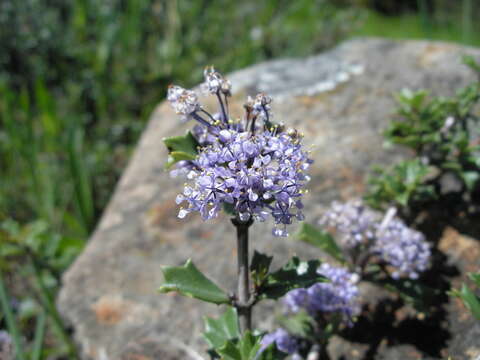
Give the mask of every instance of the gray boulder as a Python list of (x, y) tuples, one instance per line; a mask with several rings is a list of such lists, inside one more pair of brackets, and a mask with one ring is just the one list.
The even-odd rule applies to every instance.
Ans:
[[(84, 359), (205, 359), (206, 344), (201, 337), (203, 316), (219, 314), (221, 308), (172, 294), (164, 295), (156, 292), (163, 279), (159, 265), (180, 265), (190, 256), (199, 268), (217, 282), (232, 290), (235, 282), (235, 248), (234, 230), (226, 215), (205, 223), (198, 216), (190, 215), (186, 221), (177, 219), (176, 195), (181, 191), (182, 183), (170, 178), (164, 167), (166, 152), (161, 139), (168, 136), (183, 134), (190, 124), (181, 124), (168, 105), (162, 102), (154, 112), (133, 156), (118, 185), (114, 195), (84, 252), (65, 274), (58, 302), (61, 313), (72, 326)], [(234, 86), (232, 111), (239, 114), (245, 95), (265, 91), (274, 97), (273, 111), (276, 119), (305, 133), (305, 142), (315, 145), (312, 155), (315, 161), (311, 174), (310, 192), (305, 199), (307, 221), (316, 222), (323, 208), (335, 199), (348, 199), (363, 194), (365, 176), (372, 164), (389, 164), (408, 153), (402, 150), (383, 151), (381, 131), (388, 123), (394, 109), (393, 93), (405, 88), (417, 89), (424, 88), (432, 89), (434, 93), (448, 95), (467, 82), (472, 74), (461, 64), (460, 56), (466, 52), (480, 58), (480, 50), (451, 44), (422, 41), (393, 41), (378, 39), (356, 39), (344, 43), (332, 50), (309, 58), (280, 60), (259, 64), (231, 74), (229, 78)], [(480, 330), (464, 312), (462, 305), (454, 300), (445, 305), (447, 314), (443, 325), (448, 333), (441, 354), (445, 359), (449, 354), (457, 360), (475, 358), (480, 352), (480, 346), (476, 341)], [(332, 357), (361, 358), (371, 353), (378, 358), (401, 359), (441, 356), (422, 352), (415, 343), (396, 342), (379, 337), (376, 351), (369, 349), (369, 344), (337, 338), (329, 348)], [(306, 259), (319, 256), (311, 248), (294, 240), (273, 238), (271, 234), (271, 223), (253, 225), (251, 247), (275, 255), (277, 266), (294, 254)], [(479, 242), (455, 233), (455, 240), (442, 240), (442, 250), (461, 273), (478, 266), (480, 251)], [(256, 324), (266, 329), (272, 325), (272, 304), (267, 303), (256, 311)], [(463, 275), (453, 277), (457, 285)], [(432, 336), (428, 333), (418, 333), (419, 337)]]

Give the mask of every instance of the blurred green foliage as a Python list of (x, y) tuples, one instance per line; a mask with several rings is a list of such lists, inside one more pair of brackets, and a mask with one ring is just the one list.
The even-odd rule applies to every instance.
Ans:
[(476, 20), (480, 12), (480, 2), (475, 0), (459, 0), (455, 1), (447, 0), (360, 0), (356, 2), (365, 6), (369, 9), (365, 14), (365, 20), (355, 34), (367, 36), (379, 36), (398, 39), (421, 39), (425, 38), (437, 40), (453, 41), (471, 45), (480, 46), (480, 23)]
[[(16, 349), (17, 359), (36, 359), (66, 356), (70, 359), (77, 359), (76, 350), (68, 332), (60, 317), (55, 305), (55, 295), (60, 285), (60, 278), (63, 271), (79, 253), (83, 247), (84, 243), (83, 239), (66, 237), (53, 231), (46, 221), (38, 221), (22, 226), (10, 219), (6, 219), (0, 222), (0, 314), (4, 314), (6, 327), (11, 335)], [(50, 340), (45, 342), (47, 335)], [(14, 284), (20, 278), (21, 282)]]
[(21, 1), (3, 1), (0, 5), (0, 116), (0, 159), (4, 173), (1, 179), (0, 211), (24, 222), (40, 216), (60, 230), (79, 235), (88, 235), (107, 200), (149, 113), (164, 96), (166, 86), (174, 80), (190, 86), (199, 80), (204, 66), (213, 63), (224, 72), (276, 56), (300, 56), (321, 50), (334, 44), (348, 33), (357, 19), (357, 11), (347, 6), (347, 0), (336, 6), (333, 1), (266, 1), (262, 2), (206, 1), (114, 0), (101, 2), (92, 0), (60, 1), (25, 0)]
[[(453, 97), (429, 97), (426, 91), (412, 92), (404, 89), (397, 97), (398, 106), (397, 113), (398, 119), (394, 120), (385, 132), (387, 144), (399, 144), (412, 149), (415, 155), (414, 159), (400, 162), (387, 169), (376, 168), (369, 180), (369, 190), (366, 196), (367, 203), (377, 208), (384, 208), (393, 205), (405, 210), (416, 204), (439, 198), (449, 192), (458, 193), (458, 198), (468, 202), (475, 200), (480, 189), (480, 115), (477, 110), (480, 99), (480, 66), (470, 57), (466, 57), (464, 61), (475, 74), (472, 83), (459, 91)], [(444, 189), (447, 174), (453, 179), (449, 181), (455, 189), (451, 191)]]

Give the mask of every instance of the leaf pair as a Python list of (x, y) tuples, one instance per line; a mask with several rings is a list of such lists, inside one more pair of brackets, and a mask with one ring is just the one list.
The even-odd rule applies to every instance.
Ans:
[(233, 308), (229, 307), (219, 319), (205, 318), (205, 329), (204, 336), (211, 349), (215, 356), (219, 356), (223, 360), (278, 360), (282, 359), (287, 355), (280, 352), (273, 346), (261, 350), (261, 335), (253, 335), (250, 331), (246, 331), (242, 338), (238, 325), (238, 320), (237, 311)]
[[(251, 266), (252, 276), (257, 289), (257, 299), (277, 299), (283, 296), (290, 290), (301, 287), (308, 287), (317, 282), (324, 281), (324, 277), (317, 273), (320, 262), (316, 260), (305, 262), (300, 261), (297, 257), (293, 257), (285, 266), (274, 272), (268, 273), (272, 258), (260, 253), (255, 252)], [(179, 267), (169, 266), (161, 267), (165, 280), (164, 284), (158, 290), (163, 293), (174, 291), (189, 297), (216, 304), (226, 304), (230, 303), (229, 295), (197, 269), (190, 259), (184, 265)]]

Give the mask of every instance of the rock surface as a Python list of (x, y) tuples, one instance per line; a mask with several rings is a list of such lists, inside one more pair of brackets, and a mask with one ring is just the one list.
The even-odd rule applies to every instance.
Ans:
[[(161, 138), (181, 134), (189, 125), (180, 124), (172, 110), (164, 103), (158, 106), (117, 189), (86, 249), (64, 276), (64, 284), (58, 302), (62, 314), (72, 325), (84, 359), (202, 359), (206, 346), (201, 338), (202, 316), (218, 314), (219, 308), (176, 295), (159, 295), (156, 290), (162, 281), (160, 265), (179, 265), (191, 256), (199, 268), (220, 284), (234, 284), (234, 230), (225, 216), (205, 223), (197, 216), (190, 215), (187, 221), (176, 219), (177, 207), (174, 200), (182, 184), (170, 178), (163, 168), (167, 156)], [(331, 51), (307, 59), (271, 61), (233, 73), (229, 77), (234, 87), (233, 113), (239, 113), (245, 95), (265, 91), (274, 97), (273, 109), (276, 119), (305, 132), (305, 142), (315, 144), (313, 155), (315, 163), (311, 173), (310, 193), (305, 200), (307, 220), (316, 222), (323, 207), (335, 199), (345, 199), (361, 195), (365, 177), (371, 164), (388, 164), (406, 154), (396, 149), (387, 152), (382, 149), (381, 131), (387, 124), (394, 109), (393, 93), (407, 87), (413, 89), (428, 88), (437, 94), (448, 95), (471, 78), (469, 70), (461, 64), (460, 55), (468, 53), (480, 58), (480, 50), (451, 44), (416, 41), (396, 42), (378, 39), (359, 39), (346, 42)], [(469, 319), (459, 302), (452, 300), (446, 306), (449, 313), (443, 325), (445, 347), (433, 355), (415, 341), (395, 341), (379, 338), (374, 354), (364, 342), (357, 347), (341, 345), (347, 340), (339, 339), (329, 347), (333, 359), (339, 356), (399, 359), (432, 358), (452, 356), (457, 360), (478, 358), (480, 328)], [(310, 248), (291, 239), (275, 239), (270, 235), (271, 223), (253, 225), (252, 247), (274, 254), (278, 265), (295, 253), (304, 258), (316, 257)], [(477, 268), (480, 255), (479, 243), (452, 230), (440, 240), (441, 249), (461, 272)], [(419, 327), (417, 337), (423, 338), (435, 335)], [(259, 323), (266, 328), (271, 320), (265, 319)], [(262, 320), (266, 311), (256, 310)], [(457, 275), (455, 285), (461, 281)]]

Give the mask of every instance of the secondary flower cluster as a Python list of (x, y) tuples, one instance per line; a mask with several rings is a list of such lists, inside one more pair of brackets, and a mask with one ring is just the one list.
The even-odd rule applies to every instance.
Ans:
[(393, 219), (379, 229), (376, 244), (372, 247), (372, 251), (388, 264), (395, 269), (391, 274), (393, 278), (398, 278), (405, 275), (412, 279), (418, 278), (419, 274), (428, 268), (431, 252), (429, 244), (425, 240), (423, 234), (408, 227), (399, 219)]
[(304, 308), (310, 315), (314, 316), (320, 313), (337, 313), (342, 314), (349, 324), (351, 318), (359, 313), (360, 309), (359, 300), (359, 292), (357, 284), (359, 280), (358, 275), (350, 272), (345, 268), (332, 266), (324, 262), (318, 270), (319, 274), (325, 276), (329, 281), (314, 284), (308, 288), (301, 288), (292, 290), (286, 294), (284, 301), (289, 311), (296, 313)]
[(199, 153), (193, 161), (181, 161), (173, 172), (176, 175), (185, 174), (192, 184), (186, 184), (183, 193), (177, 196), (177, 204), (186, 204), (179, 210), (179, 217), (183, 218), (191, 212), (199, 212), (204, 220), (216, 217), (224, 205), (228, 206), (236, 215), (240, 221), (246, 222), (252, 218), (259, 221), (264, 221), (270, 216), (274, 219), (275, 225), (272, 233), (276, 236), (288, 236), (286, 225), (291, 224), (294, 219), (303, 220), (301, 199), (305, 185), (309, 178), (306, 172), (312, 162), (301, 143), (302, 137), (294, 130), (285, 131), (283, 126), (272, 125), (270, 110), (271, 98), (261, 93), (253, 99), (249, 97), (245, 106), (246, 114), (242, 119), (234, 120), (228, 114), (228, 98), (231, 88), (230, 83), (211, 67), (205, 71), (205, 82), (201, 87), (207, 92), (217, 96), (220, 112), (212, 115), (200, 105), (194, 92), (175, 86), (170, 86), (167, 97), (175, 111), (184, 117), (195, 119), (198, 123), (192, 133), (199, 145)]
[(277, 349), (287, 354), (293, 354), (292, 360), (299, 359), (301, 358), (297, 353), (299, 346), (298, 340), (294, 336), (290, 335), (287, 331), (282, 328), (279, 328), (274, 332), (264, 335), (261, 341), (261, 345), (260, 352), (264, 351), (267, 347), (274, 343), (275, 343)]
[(334, 202), (322, 218), (321, 223), (326, 226), (334, 228), (340, 235), (340, 243), (347, 252), (359, 250), (365, 254), (377, 257), (393, 269), (391, 274), (394, 279), (404, 276), (414, 279), (418, 278), (419, 274), (428, 268), (431, 252), (430, 247), (421, 233), (408, 227), (405, 223), (396, 217), (394, 209), (390, 209), (384, 216), (368, 208), (357, 200), (344, 203)]
[(324, 225), (335, 228), (341, 235), (340, 241), (342, 246), (349, 248), (355, 247), (361, 244), (365, 244), (367, 245), (374, 240), (375, 236), (376, 228), (375, 228), (378, 215), (374, 212), (365, 206), (359, 201), (356, 200), (345, 203), (341, 203), (336, 201), (332, 203), (330, 209), (326, 212), (321, 220), (321, 224)]

